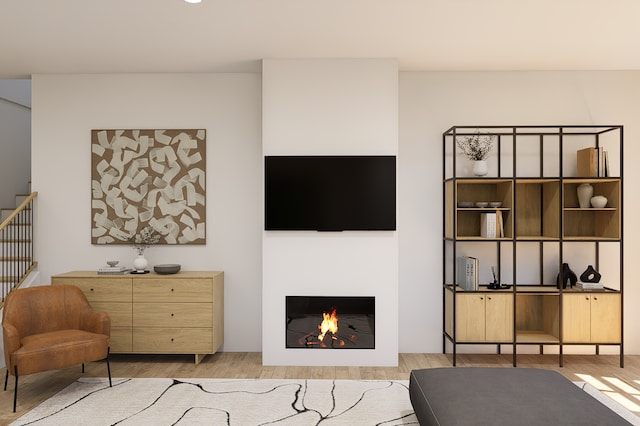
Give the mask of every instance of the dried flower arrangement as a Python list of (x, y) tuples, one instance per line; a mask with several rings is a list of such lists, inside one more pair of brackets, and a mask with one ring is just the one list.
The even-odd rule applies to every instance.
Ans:
[(137, 251), (138, 255), (142, 255), (147, 247), (154, 244), (158, 243), (161, 236), (152, 226), (148, 226), (143, 228), (140, 233), (136, 234), (132, 239), (132, 247)]
[(456, 143), (458, 147), (467, 158), (474, 161), (485, 160), (486, 158), (493, 148), (493, 143), (494, 135), (482, 134), (476, 132), (475, 134), (456, 138)]

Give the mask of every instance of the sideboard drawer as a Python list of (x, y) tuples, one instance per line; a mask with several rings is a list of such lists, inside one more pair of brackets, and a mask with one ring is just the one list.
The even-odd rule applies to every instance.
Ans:
[(213, 326), (213, 311), (210, 303), (134, 303), (133, 314), (133, 327), (204, 327), (209, 328)]
[(138, 279), (134, 278), (133, 283), (133, 302), (206, 302), (211, 303), (213, 299), (211, 279), (200, 279), (196, 278), (182, 279), (176, 277), (171, 279), (165, 278), (154, 278)]
[(211, 328), (141, 328), (133, 327), (133, 348), (134, 352), (145, 353), (213, 353), (213, 334)]
[(65, 277), (52, 277), (52, 285), (73, 285), (81, 289), (89, 301), (114, 302), (127, 302), (131, 303), (132, 295), (131, 279), (115, 278), (87, 278)]
[(89, 301), (90, 305), (95, 311), (106, 312), (109, 314), (111, 321), (111, 327), (132, 327), (132, 303), (116, 302)]
[(131, 353), (133, 345), (132, 344), (132, 331), (131, 327), (112, 327), (110, 335), (110, 353)]

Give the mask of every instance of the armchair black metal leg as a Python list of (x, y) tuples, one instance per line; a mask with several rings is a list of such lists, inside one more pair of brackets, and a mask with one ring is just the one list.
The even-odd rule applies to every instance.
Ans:
[(82, 374), (86, 373), (85, 372), (85, 365), (86, 364), (82, 363)]
[(9, 377), (8, 366), (7, 368), (5, 378), (4, 387), (4, 391), (8, 390), (7, 389), (8, 375)]
[(110, 367), (109, 358), (110, 348), (108, 348), (108, 350), (106, 360), (108, 373), (109, 383), (110, 387), (112, 387), (112, 383)]
[(15, 414), (16, 410), (17, 397), (18, 389), (18, 371), (17, 366), (14, 366), (15, 378), (14, 398), (13, 407), (13, 411)]

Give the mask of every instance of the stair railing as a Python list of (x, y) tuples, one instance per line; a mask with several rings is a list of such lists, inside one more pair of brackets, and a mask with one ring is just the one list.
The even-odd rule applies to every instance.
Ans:
[(34, 256), (34, 242), (33, 223), (34, 201), (37, 196), (37, 192), (32, 192), (0, 225), (0, 307), (4, 306), (4, 299), (9, 292), (20, 287), (28, 275), (37, 265)]

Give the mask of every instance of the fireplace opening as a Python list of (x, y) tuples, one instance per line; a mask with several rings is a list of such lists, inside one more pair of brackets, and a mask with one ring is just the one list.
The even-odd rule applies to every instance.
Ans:
[(286, 348), (333, 349), (375, 349), (375, 297), (286, 296)]

